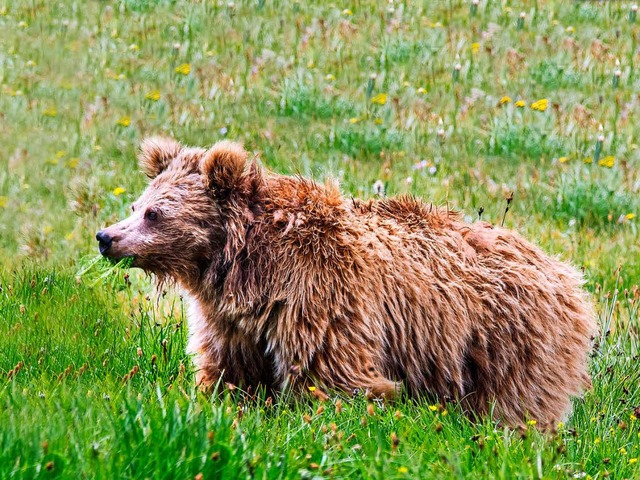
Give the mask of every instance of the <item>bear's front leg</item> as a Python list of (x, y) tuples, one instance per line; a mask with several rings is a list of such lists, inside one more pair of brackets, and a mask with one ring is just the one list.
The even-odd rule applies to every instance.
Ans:
[(214, 341), (215, 333), (210, 325), (208, 325), (197, 304), (192, 304), (190, 308), (188, 319), (188, 326), (189, 334), (186, 353), (192, 356), (195, 374), (196, 386), (205, 391), (209, 391), (213, 388), (220, 378), (222, 374), (222, 369), (220, 364), (219, 353), (214, 347)]
[(222, 372), (212, 353), (204, 350), (195, 353), (193, 357), (195, 372), (196, 387), (206, 392), (210, 391), (213, 389), (220, 378)]

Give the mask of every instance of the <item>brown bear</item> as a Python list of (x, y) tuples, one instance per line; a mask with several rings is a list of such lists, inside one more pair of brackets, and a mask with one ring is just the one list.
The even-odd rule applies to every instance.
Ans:
[(97, 233), (101, 254), (113, 258), (132, 257), (133, 265), (156, 275), (160, 281), (173, 280), (184, 290), (190, 302), (188, 351), (194, 355), (198, 384), (208, 386), (222, 378), (226, 382), (247, 387), (306, 389), (312, 386), (389, 398), (402, 391), (413, 396), (425, 394), (460, 402), (473, 416), (490, 413), (512, 425), (521, 425), (527, 418), (536, 420), (539, 426), (550, 426), (568, 413), (571, 398), (590, 385), (587, 363), (591, 340), (596, 329), (595, 316), (580, 274), (574, 268), (547, 255), (513, 231), (480, 222), (465, 224), (457, 213), (406, 196), (365, 201), (344, 198), (335, 183), (321, 185), (305, 178), (280, 175), (265, 170), (238, 144), (223, 140), (209, 149), (185, 147), (170, 139), (152, 138), (142, 143), (139, 161), (152, 183), (132, 207), (132, 216)]

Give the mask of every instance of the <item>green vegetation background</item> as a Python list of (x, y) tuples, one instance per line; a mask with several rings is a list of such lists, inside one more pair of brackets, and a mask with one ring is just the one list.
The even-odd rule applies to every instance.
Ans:
[[(640, 202), (638, 115), (640, 20), (627, 2), (511, 1), (422, 1), (349, 3), (256, 1), (251, 2), (0, 0), (0, 446), (0, 478), (246, 478), (640, 478), (640, 374), (638, 364), (640, 249), (637, 226)], [(95, 253), (94, 234), (100, 227), (125, 217), (130, 203), (146, 185), (136, 166), (135, 151), (141, 137), (159, 133), (171, 135), (188, 144), (208, 145), (223, 137), (243, 141), (273, 171), (339, 179), (346, 194), (369, 198), (378, 179), (390, 194), (408, 193), (461, 210), (472, 221), (482, 207), (484, 219), (501, 224), (508, 194), (515, 196), (504, 223), (584, 270), (603, 325), (592, 356), (593, 390), (575, 402), (575, 414), (554, 433), (542, 436), (533, 428), (514, 432), (488, 421), (473, 425), (452, 405), (439, 405), (435, 400), (382, 405), (333, 396), (329, 401), (249, 402), (228, 392), (213, 400), (194, 391), (191, 365), (185, 354), (184, 304), (176, 291), (157, 296), (149, 279), (137, 271), (95, 270), (78, 275)]]

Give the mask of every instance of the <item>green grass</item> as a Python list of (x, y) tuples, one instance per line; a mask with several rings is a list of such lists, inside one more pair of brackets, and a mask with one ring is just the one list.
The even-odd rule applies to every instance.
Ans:
[[(629, 5), (623, 2), (481, 2), (474, 16), (467, 1), (353, 3), (257, 1), (229, 3), (172, 1), (60, 2), (0, 0), (0, 343), (0, 478), (188, 478), (192, 477), (331, 478), (640, 478), (640, 417), (639, 318), (640, 248), (637, 223), (640, 216), (640, 139), (635, 117), (640, 80), (636, 68), (640, 19), (629, 22)], [(435, 399), (370, 406), (365, 399), (289, 400), (274, 404), (223, 391), (212, 399), (194, 391), (191, 362), (184, 352), (187, 330), (179, 291), (156, 292), (150, 279), (139, 272), (86, 263), (95, 253), (95, 231), (127, 215), (129, 206), (146, 184), (136, 165), (135, 148), (144, 136), (169, 133), (185, 143), (208, 145), (222, 138), (242, 140), (273, 171), (339, 178), (346, 195), (372, 196), (374, 181), (383, 180), (389, 193), (410, 193), (460, 209), (470, 221), (482, 206), (484, 220), (501, 223), (508, 191), (515, 196), (505, 222), (553, 253), (584, 269), (604, 329), (592, 357), (593, 390), (575, 402), (574, 415), (554, 434), (508, 430), (485, 419), (473, 424), (452, 405), (438, 405)], [(600, 158), (615, 157), (611, 168), (592, 161), (598, 136), (605, 135)], [(544, 112), (530, 108), (539, 99), (549, 99)], [(517, 17), (527, 13), (520, 29)], [(622, 72), (616, 87), (614, 71)]]

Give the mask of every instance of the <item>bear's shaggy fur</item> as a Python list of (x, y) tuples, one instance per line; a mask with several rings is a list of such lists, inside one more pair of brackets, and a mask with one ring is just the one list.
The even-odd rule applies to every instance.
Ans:
[(390, 398), (404, 389), (409, 395), (428, 394), (460, 402), (474, 415), (490, 413), (515, 426), (529, 418), (549, 427), (569, 411), (571, 397), (590, 385), (586, 362), (595, 328), (594, 314), (580, 274), (572, 267), (549, 256), (516, 233), (484, 222), (464, 223), (458, 214), (409, 197), (364, 201), (343, 198), (336, 184), (320, 185), (305, 178), (279, 175), (262, 169), (237, 143), (221, 142), (209, 149), (187, 148), (170, 139), (153, 138), (143, 142), (139, 162), (152, 181), (129, 218), (103, 231), (112, 241), (106, 255), (114, 258), (133, 257), (135, 266), (177, 282), (190, 297), (188, 351), (194, 354), (198, 382), (206, 386), (220, 380), (245, 387), (262, 385), (279, 391), (286, 385), (302, 390), (311, 385)]

